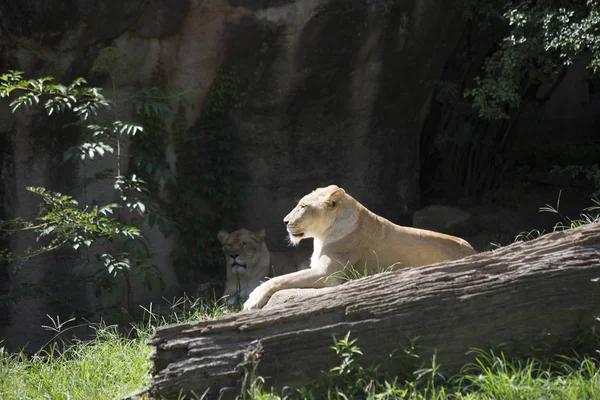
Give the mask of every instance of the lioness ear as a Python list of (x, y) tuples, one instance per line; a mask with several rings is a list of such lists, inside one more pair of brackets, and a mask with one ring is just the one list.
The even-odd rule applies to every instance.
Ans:
[(229, 237), (229, 233), (223, 230), (222, 230), (218, 232), (217, 236), (222, 245), (223, 244), (224, 244), (228, 237)]
[(265, 229), (260, 229), (255, 232), (255, 233), (260, 239), (264, 239), (264, 238), (266, 234), (266, 233)]
[(327, 207), (333, 209), (337, 207), (341, 202), (346, 193), (343, 188), (338, 188), (331, 192), (327, 197), (324, 202)]

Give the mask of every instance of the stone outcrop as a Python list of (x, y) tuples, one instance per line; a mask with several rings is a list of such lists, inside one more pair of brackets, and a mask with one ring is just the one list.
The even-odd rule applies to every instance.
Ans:
[(441, 205), (430, 205), (414, 212), (413, 216), (412, 225), (417, 228), (429, 230), (462, 237), (477, 233), (478, 228), (475, 220), (469, 212), (455, 208)]
[[(27, 2), (8, 0), (0, 3), (0, 70), (21, 69), (30, 77), (53, 75), (62, 83), (79, 76), (90, 76), (90, 70), (101, 49), (112, 44), (128, 57), (134, 74), (119, 81), (117, 90), (126, 91), (134, 85), (144, 84), (159, 68), (168, 84), (176, 86), (198, 85), (201, 89), (188, 96), (194, 107), (185, 114), (190, 127), (199, 116), (202, 102), (220, 66), (235, 67), (239, 73), (241, 97), (232, 117), (244, 155), (238, 160), (250, 177), (238, 187), (248, 197), (243, 206), (246, 227), (268, 229), (272, 251), (285, 248), (282, 219), (300, 196), (317, 187), (334, 183), (342, 186), (373, 211), (398, 223), (408, 223), (419, 199), (419, 136), (435, 84), (466, 23), (461, 1), (405, 0), (123, 0), (59, 1)], [(10, 115), (4, 101), (0, 110), (0, 163), (2, 167), (0, 210), (2, 217), (31, 216), (35, 213), (37, 199), (25, 192), (25, 185), (38, 185), (62, 191), (83, 179), (83, 171), (62, 162), (62, 152), (76, 140), (72, 134), (65, 134), (60, 125), (28, 114)], [(33, 299), (8, 308), (8, 326), (0, 326), (0, 335), (11, 349), (29, 342), (32, 348), (46, 340), (39, 330), (47, 316), (61, 313), (61, 306)], [(50, 256), (16, 272), (6, 269), (10, 283), (1, 287), (3, 291), (22, 282), (49, 282), (57, 286), (56, 271), (64, 271), (63, 291), (72, 291), (74, 302), (92, 308), (93, 298), (84, 290), (77, 290), (68, 273), (75, 261)], [(162, 269), (168, 289), (178, 287), (169, 257), (172, 243), (155, 241), (156, 263)], [(166, 154), (172, 167), (178, 157), (173, 147)], [(16, 252), (28, 244), (11, 241), (8, 245)], [(96, 86), (107, 83), (96, 75), (90, 82)], [(140, 287), (135, 299), (147, 298)]]

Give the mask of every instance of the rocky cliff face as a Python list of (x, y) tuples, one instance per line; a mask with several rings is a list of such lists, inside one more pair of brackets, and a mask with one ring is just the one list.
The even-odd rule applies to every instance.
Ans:
[[(320, 185), (339, 184), (371, 210), (398, 223), (408, 223), (419, 199), (419, 136), (436, 80), (464, 27), (464, 16), (460, 1), (424, 0), (113, 0), (23, 2), (19, 0), (7, 0), (0, 3), (0, 70), (21, 69), (30, 77), (52, 75), (62, 82), (87, 74), (102, 48), (112, 44), (128, 55), (136, 74), (118, 84), (122, 89), (147, 82), (159, 66), (168, 84), (178, 86), (200, 85), (200, 89), (189, 97), (194, 106), (185, 116), (190, 127), (198, 118), (203, 100), (220, 66), (235, 67), (240, 75), (241, 102), (231, 114), (243, 154), (238, 161), (250, 177), (238, 187), (247, 196), (243, 206), (247, 228), (267, 228), (270, 247), (275, 251), (286, 247), (282, 220), (298, 198)], [(4, 102), (0, 109), (1, 217), (30, 216), (36, 211), (36, 200), (25, 192), (25, 185), (38, 185), (59, 190), (82, 179), (82, 172), (61, 162), (62, 153), (75, 139), (56, 127), (28, 115), (10, 115)], [(0, 331), (10, 349), (29, 342), (33, 348), (42, 341), (39, 326), (46, 322), (46, 315), (60, 313), (60, 309), (38, 300), (28, 300), (10, 308), (10, 317)], [(6, 270), (10, 283), (2, 283), (1, 291), (24, 281), (41, 282), (60, 269), (69, 270), (69, 261), (48, 257), (18, 271)], [(177, 286), (169, 258), (171, 243), (164, 242), (155, 261), (163, 271), (168, 288)], [(174, 147), (169, 147), (166, 154), (173, 168), (178, 155)], [(89, 295), (77, 292), (71, 283), (74, 298), (89, 302)], [(14, 241), (9, 244), (16, 252), (25, 245)]]

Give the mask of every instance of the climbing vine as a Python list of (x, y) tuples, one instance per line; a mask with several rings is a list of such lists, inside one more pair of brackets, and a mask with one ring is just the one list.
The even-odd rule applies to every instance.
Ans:
[(218, 275), (222, 262), (222, 252), (216, 236), (219, 229), (236, 229), (241, 219), (241, 185), (244, 175), (239, 156), (239, 143), (236, 130), (229, 118), (229, 112), (237, 104), (239, 80), (237, 73), (231, 69), (221, 68), (207, 94), (200, 117), (195, 124), (178, 138), (177, 151), (177, 181), (170, 189), (172, 199), (171, 214), (178, 230), (178, 245), (173, 254), (175, 267), (180, 281), (196, 280), (202, 272), (212, 275)]

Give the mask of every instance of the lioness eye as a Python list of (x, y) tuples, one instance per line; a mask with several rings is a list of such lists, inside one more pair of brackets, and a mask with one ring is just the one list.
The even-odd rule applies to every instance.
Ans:
[(247, 243), (243, 243), (243, 248), (246, 248), (247, 247)]
[(230, 249), (231, 247), (232, 246), (228, 244), (224, 246), (226, 247), (224, 248)]

